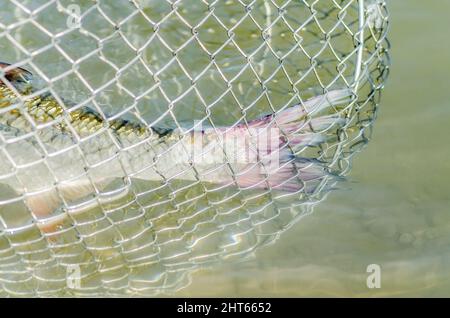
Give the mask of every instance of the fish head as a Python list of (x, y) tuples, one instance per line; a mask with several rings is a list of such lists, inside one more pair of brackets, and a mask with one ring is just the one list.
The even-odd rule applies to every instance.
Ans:
[(12, 85), (16, 87), (21, 86), (24, 84), (30, 84), (32, 77), (32, 73), (25, 69), (19, 67), (15, 67), (11, 64), (0, 62), (0, 85), (6, 85), (5, 79)]

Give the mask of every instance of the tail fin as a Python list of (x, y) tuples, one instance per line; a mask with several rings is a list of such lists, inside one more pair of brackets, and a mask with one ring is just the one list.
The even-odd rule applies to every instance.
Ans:
[(348, 102), (353, 94), (350, 89), (343, 89), (328, 92), (326, 94), (314, 97), (304, 102), (300, 105), (293, 106), (274, 114), (270, 114), (263, 117), (249, 122), (249, 127), (262, 127), (269, 122), (275, 119), (279, 125), (287, 124), (304, 119), (307, 115), (311, 117), (315, 114), (325, 110), (328, 108)]
[[(336, 177), (328, 172), (326, 164), (318, 160), (302, 158), (295, 156), (298, 151), (305, 147), (320, 145), (328, 140), (330, 136), (329, 130), (343, 126), (347, 121), (336, 114), (325, 114), (327, 109), (350, 101), (352, 94), (351, 89), (344, 89), (329, 92), (325, 94), (311, 99), (300, 105), (294, 106), (275, 114), (266, 116), (260, 119), (249, 122), (249, 128), (265, 129), (276, 128), (280, 130), (275, 143), (269, 143), (268, 149), (257, 149), (260, 154), (259, 164), (250, 165), (239, 174), (236, 179), (239, 186), (245, 188), (271, 188), (284, 191), (295, 192), (302, 190), (306, 192), (312, 192), (321, 180), (327, 177)], [(261, 166), (274, 168), (266, 169)], [(259, 134), (265, 138), (265, 134)], [(269, 139), (275, 139), (271, 135)]]
[(236, 180), (239, 186), (244, 189), (255, 189), (268, 188), (288, 192), (297, 192), (302, 191), (309, 194), (314, 192), (320, 183), (325, 179), (330, 179), (337, 180), (339, 177), (328, 172), (325, 165), (319, 161), (311, 159), (293, 157), (291, 161), (280, 163), (279, 167), (271, 170), (266, 169), (257, 164), (242, 172), (237, 176)]

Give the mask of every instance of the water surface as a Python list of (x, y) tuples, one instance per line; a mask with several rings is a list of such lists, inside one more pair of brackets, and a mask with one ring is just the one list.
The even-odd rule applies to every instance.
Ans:
[[(447, 93), (450, 45), (444, 41), (449, 25), (446, 15), (450, 6), (439, 1), (389, 1), (391, 15), (392, 71), (385, 89), (369, 146), (355, 158), (348, 180), (311, 211), (289, 210), (280, 217), (270, 208), (259, 214), (260, 207), (272, 202), (272, 197), (264, 196), (243, 205), (239, 198), (210, 208), (211, 202), (218, 202), (236, 193), (233, 189), (215, 193), (192, 204), (190, 200), (203, 192), (197, 185), (185, 190), (183, 184), (174, 183), (171, 189), (154, 192), (152, 185), (134, 184), (134, 194), (110, 210), (108, 221), (103, 218), (104, 211), (97, 209), (75, 221), (89, 223), (84, 243), (92, 255), (79, 254), (72, 262), (99, 260), (112, 268), (126, 258), (132, 264), (144, 255), (150, 265), (142, 270), (128, 268), (110, 272), (111, 277), (133, 277), (136, 288), (175, 284), (185, 277), (162, 275), (168, 270), (196, 269), (196, 256), (211, 255), (215, 264), (190, 275), (190, 286), (169, 295), (184, 296), (380, 296), (412, 295), (438, 296), (447, 295), (450, 230), (448, 183), (450, 150), (447, 144), (449, 111)], [(111, 20), (99, 19), (100, 10), (89, 11), (90, 1), (78, 1), (85, 10), (84, 27), (98, 39), (66, 31), (66, 17), (51, 6), (38, 22), (59, 34), (62, 48), (73, 62), (69, 62), (57, 49), (43, 50), (50, 37), (30, 23), (13, 29), (2, 43), (2, 59), (11, 62), (24, 61), (33, 51), (33, 65), (24, 64), (44, 80), (68, 72), (67, 76), (55, 79), (53, 89), (78, 103), (93, 96), (92, 104), (113, 116), (123, 113), (133, 119), (133, 109), (149, 122), (169, 126), (180, 125), (208, 116), (210, 125), (231, 125), (242, 118), (242, 106), (256, 102), (244, 112), (248, 119), (297, 102), (292, 86), (268, 47), (263, 47), (252, 61), (256, 73), (267, 82), (267, 88), (262, 87), (245, 60), (232, 43), (220, 50), (215, 61), (227, 79), (237, 77), (234, 93), (221, 96), (228, 86), (215, 67), (208, 66), (211, 61), (195, 41), (189, 42), (174, 61), (171, 49), (179, 47), (191, 36), (182, 20), (176, 16), (169, 17), (149, 47), (146, 43), (155, 31), (145, 19), (138, 15), (123, 26), (118, 34), (110, 24), (122, 20), (132, 12), (119, 5), (103, 6)], [(318, 30), (314, 23), (303, 29), (299, 23), (309, 17), (293, 18), (292, 14), (305, 12), (293, 5), (289, 21), (305, 37), (304, 52), (298, 51), (285, 61), (288, 78), (302, 79), (298, 86), (302, 99), (315, 95), (323, 84), (307, 72), (310, 66), (306, 55), (320, 54), (323, 65), (317, 70), (330, 89), (343, 86), (343, 78), (333, 82), (337, 63), (332, 51), (326, 50), (320, 53), (323, 43), (314, 39)], [(199, 36), (212, 53), (229, 37), (215, 19), (208, 19), (199, 31)], [(260, 30), (252, 19), (245, 19), (236, 33), (235, 43), (244, 49), (259, 47)], [(287, 53), (294, 42), (286, 25), (280, 22), (273, 27), (273, 47), (278, 48), (277, 54)], [(282, 236), (271, 245), (243, 255), (238, 261), (224, 263), (220, 257), (214, 258), (217, 246), (226, 247), (224, 255), (250, 250), (260, 242), (273, 240), (282, 229)], [(134, 220), (120, 228), (120, 234), (139, 238), (117, 248), (117, 237), (108, 231), (109, 222), (119, 222), (123, 219)], [(102, 286), (110, 291), (127, 285), (126, 279), (111, 281), (106, 275), (87, 279), (88, 286)], [(381, 265), (382, 284), (380, 289), (368, 289), (366, 285), (368, 264)], [(224, 222), (232, 225), (220, 236), (213, 236), (186, 254), (186, 244), (222, 228)], [(336, 36), (333, 44), (342, 55), (352, 51), (351, 38)], [(255, 16), (258, 24), (271, 24), (276, 14), (261, 6)], [(53, 288), (57, 290), (64, 281), (64, 273), (43, 270), (34, 276), (56, 277)], [(25, 14), (15, 7), (15, 14), (1, 14), (2, 23), (8, 25), (22, 20)], [(195, 15), (198, 2), (185, 1), (190, 24), (199, 23), (200, 15)], [(145, 11), (151, 19), (160, 19), (172, 10), (169, 5)], [(16, 290), (22, 292), (30, 287), (26, 267), (14, 277), (28, 282)], [(20, 247), (24, 241), (36, 238), (30, 233), (23, 237), (7, 237)], [(352, 79), (354, 62), (350, 59), (343, 77)], [(227, 29), (236, 24), (231, 15), (222, 17)], [(288, 230), (284, 229), (299, 214), (308, 214)], [(11, 209), (2, 212), (2, 217), (17, 220)], [(65, 240), (75, 240), (70, 224), (63, 224), (69, 231)], [(272, 219), (276, 221), (254, 227), (255, 220)], [(28, 6), (40, 7), (44, 1), (23, 1)], [(88, 86), (73, 73), (74, 68), (88, 81)], [(266, 88), (275, 105), (262, 98)], [(75, 250), (56, 251), (64, 258)], [(193, 80), (198, 82), (200, 94), (191, 88)], [(349, 21), (356, 16), (354, 11), (347, 16), (351, 28), (357, 27)], [(87, 273), (96, 273), (96, 266), (86, 266)], [(179, 220), (184, 217), (191, 219), (180, 228)], [(141, 59), (136, 59), (135, 48), (141, 48)], [(323, 157), (333, 156), (331, 145)], [(174, 197), (167, 197), (167, 190), (178, 192)], [(177, 253), (181, 255), (178, 262), (169, 258)], [(319, 154), (321, 149), (311, 149), (310, 155)], [(375, 112), (368, 106), (369, 121)], [(146, 5), (155, 8), (153, 0), (147, 0)], [(235, 19), (242, 19), (242, 10), (236, 13)], [(137, 200), (135, 194), (150, 192)], [(93, 230), (102, 234), (89, 237)], [(50, 289), (48, 285), (38, 285), (44, 290)], [(324, 20), (324, 28), (333, 26)], [(182, 235), (183, 240), (170, 244)], [(26, 50), (17, 49), (17, 42)], [(66, 6), (71, 1), (60, 1)], [(159, 86), (168, 96), (162, 95)]]
[[(448, 296), (450, 292), (450, 201), (449, 188), (450, 166), (450, 148), (448, 144), (450, 111), (448, 90), (450, 63), (450, 43), (444, 40), (450, 27), (447, 15), (450, 4), (444, 1), (401, 1), (388, 1), (391, 17), (389, 36), (392, 46), (391, 54), (392, 60), (391, 74), (384, 91), (372, 139), (367, 148), (355, 158), (349, 177), (352, 181), (345, 190), (334, 192), (309, 215), (284, 234), (276, 244), (257, 252), (257, 260), (199, 274), (183, 295), (304, 296)], [(380, 264), (382, 281), (380, 289), (367, 289), (366, 284), (368, 264)]]

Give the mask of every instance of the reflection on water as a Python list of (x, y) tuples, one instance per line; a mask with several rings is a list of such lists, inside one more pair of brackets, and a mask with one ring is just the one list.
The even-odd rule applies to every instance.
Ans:
[[(359, 33), (358, 1), (319, 1), (310, 7), (304, 2), (292, 2), (279, 10), (277, 1), (261, 1), (248, 12), (238, 1), (218, 2), (211, 11), (200, 1), (182, 1), (175, 12), (169, 4), (149, 0), (140, 2), (140, 10), (125, 2), (93, 4), (89, 1), (79, 1), (82, 17), (82, 29), (67, 31), (67, 7), (73, 1), (63, 1), (43, 6), (45, 1), (24, 1), (25, 5), (37, 12), (34, 22), (26, 20), (27, 13), (10, 2), (0, 13), (0, 22), (11, 27), (1, 37), (1, 59), (13, 63), (20, 63), (35, 74), (43, 87), (50, 87), (59, 95), (78, 103), (86, 102), (110, 116), (139, 117), (151, 124), (171, 127), (192, 125), (194, 119), (212, 126), (233, 125), (244, 117), (249, 120), (297, 103), (328, 90), (350, 86), (358, 91), (356, 98), (348, 104), (331, 109), (349, 121), (343, 128), (331, 127), (326, 131), (327, 142), (302, 150), (300, 156), (321, 159), (335, 174), (346, 175), (349, 171), (351, 157), (365, 147), (369, 140), (380, 97), (379, 89), (387, 76), (384, 31), (377, 22), (365, 23), (364, 33)], [(273, 192), (229, 188), (218, 191), (214, 185), (174, 181), (158, 184), (119, 179), (110, 190), (128, 187), (128, 195), (120, 200), (99, 206), (84, 213), (72, 213), (58, 228), (58, 234), (45, 238), (32, 221), (25, 206), (10, 189), (4, 188), (0, 191), (2, 203), (0, 210), (0, 293), (19, 295), (110, 295), (123, 294), (154, 295), (163, 292), (172, 293), (187, 285), (192, 277), (192, 286), (178, 292), (193, 295), (209, 293), (243, 295), (265, 292), (276, 294), (296, 294), (301, 292), (341, 294), (337, 283), (321, 284), (320, 278), (313, 283), (306, 278), (322, 276), (336, 280), (347, 270), (355, 280), (365, 276), (354, 269), (357, 258), (351, 256), (352, 250), (340, 251), (335, 237), (337, 226), (342, 226), (341, 235), (347, 235), (353, 223), (360, 222), (368, 229), (359, 237), (345, 237), (349, 242), (367, 240), (375, 230), (388, 237), (396, 237), (400, 230), (390, 222), (379, 222), (374, 211), (354, 211), (335, 198), (354, 190), (346, 190), (319, 205), (323, 209), (332, 208), (334, 214), (323, 221), (323, 215), (309, 214), (335, 184), (335, 178), (325, 178), (314, 193), (301, 193), (280, 198)], [(77, 265), (81, 278), (81, 288), (73, 289), (67, 287), (67, 268)], [(263, 256), (248, 262), (260, 246), (275, 243)], [(401, 233), (401, 242), (415, 242), (415, 233)], [(315, 266), (318, 249), (330, 257), (320, 257), (325, 267)], [(188, 275), (199, 268), (207, 268), (203, 274)], [(356, 250), (366, 264), (368, 255)], [(357, 46), (360, 35), (364, 38), (364, 47)], [(354, 84), (357, 74), (362, 78), (357, 88)], [(285, 232), (283, 246), (276, 239)], [(54, 213), (67, 213), (68, 207), (63, 207)], [(301, 218), (294, 230), (285, 231)], [(350, 182), (336, 187), (356, 187)], [(303, 276), (306, 287), (298, 290)], [(367, 197), (378, 192), (367, 189)], [(366, 193), (362, 185), (359, 199)]]

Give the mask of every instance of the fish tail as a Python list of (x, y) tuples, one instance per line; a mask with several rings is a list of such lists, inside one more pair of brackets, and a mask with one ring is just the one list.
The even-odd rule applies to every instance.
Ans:
[[(350, 101), (351, 97), (353, 94), (350, 89), (343, 89), (331, 91), (323, 95), (318, 96), (310, 99), (304, 102), (303, 105), (297, 105), (286, 109), (282, 111), (275, 115), (276, 120), (279, 125), (288, 125), (294, 122), (304, 119), (305, 116), (310, 116), (314, 119), (314, 115), (328, 109), (333, 107), (344, 103)], [(322, 117), (319, 117), (315, 119), (317, 122), (317, 119)], [(324, 116), (328, 118), (330, 116)]]
[(259, 165), (255, 165), (237, 175), (236, 180), (239, 187), (243, 189), (268, 189), (279, 190), (285, 192), (297, 192), (302, 191), (308, 194), (314, 193), (324, 179), (332, 181), (338, 181), (343, 179), (343, 177), (338, 176), (328, 171), (324, 163), (317, 160), (292, 156), (291, 161), (281, 162), (279, 166), (272, 169), (265, 166), (263, 168)]
[(264, 131), (258, 134), (265, 142), (257, 142), (258, 146), (264, 145), (258, 148), (258, 164), (248, 165), (236, 178), (238, 185), (243, 188), (271, 188), (282, 191), (295, 192), (302, 190), (306, 192), (313, 192), (323, 178), (338, 178), (328, 171), (326, 164), (316, 159), (303, 158), (296, 155), (300, 150), (306, 147), (318, 146), (328, 141), (334, 128), (345, 126), (346, 120), (335, 114), (331, 115), (327, 114), (321, 116), (321, 113), (334, 106), (350, 101), (352, 94), (350, 89), (332, 91), (304, 102), (302, 106), (298, 105), (286, 109), (276, 114), (268, 116), (249, 122), (248, 126), (250, 130)]

